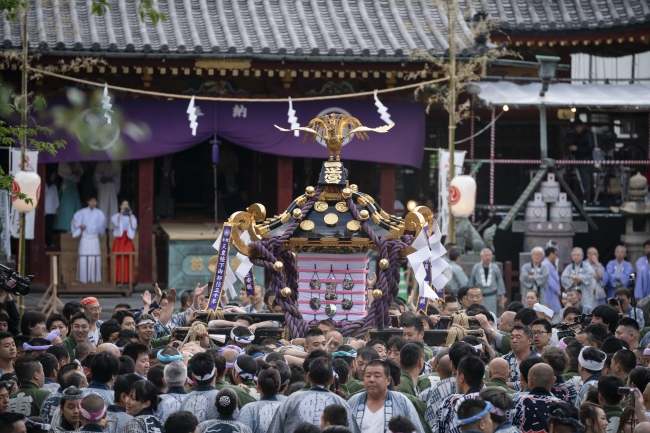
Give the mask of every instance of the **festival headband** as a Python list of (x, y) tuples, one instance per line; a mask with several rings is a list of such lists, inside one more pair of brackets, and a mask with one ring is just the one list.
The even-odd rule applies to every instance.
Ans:
[(535, 303), (533, 307), (533, 310), (539, 312), (543, 312), (547, 317), (551, 317), (551, 319), (554, 315), (554, 313), (552, 309), (543, 305), (539, 303)]
[(458, 419), (458, 424), (462, 426), (462, 425), (466, 425), (471, 424), (481, 419), (489, 413), (493, 409), (493, 405), (489, 402), (486, 402), (486, 406), (483, 410), (483, 411), (471, 417), (463, 419)]
[(218, 355), (221, 356), (225, 350), (231, 349), (235, 350), (240, 354), (246, 353), (245, 352), (245, 350), (238, 346), (232, 345), (226, 345), (228, 346), (221, 347), (218, 352)]
[[(264, 355), (263, 358), (264, 361), (267, 361), (267, 358), (270, 353), (268, 353)], [(288, 366), (289, 364), (288, 359), (287, 361), (285, 357), (285, 362)]]
[(494, 406), (490, 409), (490, 413), (495, 415), (498, 416), (506, 416), (508, 413), (508, 411), (500, 409), (495, 406)]
[(43, 351), (48, 349), (53, 345), (33, 346), (32, 346), (27, 343), (23, 343), (23, 349), (26, 351)]
[[(589, 370), (596, 371), (601, 371), (605, 364), (606, 355), (602, 362), (591, 360), (587, 360), (583, 358), (583, 353), (587, 347), (583, 347), (579, 355), (578, 360), (580, 365), (585, 368)], [(600, 353), (605, 354), (603, 351), (597, 351)]]
[(144, 321), (138, 322), (135, 326), (136, 328), (143, 325), (147, 325), (152, 324), (150, 325), (155, 325), (155, 322), (150, 320), (142, 320)]
[(480, 352), (481, 350), (482, 352), (483, 348), (482, 344), (480, 344), (472, 346), (475, 350)]
[(548, 419), (558, 420), (562, 424), (566, 425), (570, 425), (574, 427), (577, 433), (584, 433), (585, 427), (578, 419), (571, 417), (566, 417), (562, 409), (556, 409), (549, 415)]
[(216, 371), (216, 367), (213, 366), (213, 369), (208, 373), (202, 376), (195, 374), (194, 375), (197, 381), (205, 381), (211, 379), (214, 375)]
[(562, 349), (566, 349), (567, 345), (564, 340), (564, 338), (563, 338), (558, 342), (558, 346)]
[(33, 427), (36, 429), (42, 430), (44, 431), (48, 431), (52, 430), (52, 426), (50, 424), (44, 423), (36, 422), (28, 418), (26, 418), (23, 420), (25, 424)]
[(106, 406), (104, 406), (102, 410), (97, 412), (89, 412), (82, 407), (82, 401), (80, 400), (78, 404), (79, 406), (80, 411), (83, 417), (84, 418), (91, 421), (101, 420), (106, 412)]
[(95, 303), (99, 303), (96, 297), (85, 297), (81, 302), (82, 305), (85, 306)]
[(157, 359), (162, 362), (167, 363), (169, 363), (175, 361), (181, 361), (183, 360), (183, 356), (181, 354), (173, 355), (166, 354), (164, 355), (161, 354), (160, 350), (157, 354)]
[(357, 354), (356, 350), (352, 349), (348, 352), (344, 351), (339, 351), (333, 352), (332, 357), (335, 358), (340, 357), (344, 357), (357, 358)]
[(643, 355), (646, 356), (650, 356), (650, 348), (645, 348), (643, 352)]
[[(61, 396), (62, 399), (67, 400), (80, 400), (84, 397), (83, 392), (82, 390), (77, 387), (73, 385), (64, 390)], [(69, 390), (72, 393), (68, 394)], [(76, 394), (75, 391), (79, 391)]]
[(234, 332), (235, 328), (233, 328), (230, 333), (231, 340), (241, 344), (250, 344), (254, 341), (255, 337), (255, 336), (252, 332), (251, 335), (247, 337), (239, 337), (234, 334)]
[(51, 342), (52, 341), (58, 337), (60, 337), (60, 332), (57, 328), (53, 330), (44, 338)]
[(239, 367), (237, 363), (237, 359), (235, 359), (233, 367), (236, 373), (241, 377), (246, 380), (254, 380), (254, 374), (249, 373), (245, 372)]

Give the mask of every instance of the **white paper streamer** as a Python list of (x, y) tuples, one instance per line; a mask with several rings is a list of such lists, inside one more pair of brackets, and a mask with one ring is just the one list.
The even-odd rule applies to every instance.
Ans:
[(197, 107), (195, 107), (195, 102), (194, 104), (195, 99), (193, 95), (186, 112), (188, 114), (188, 118), (190, 122), (190, 127), (192, 131), (192, 135), (196, 137), (196, 130), (198, 126), (198, 122), (196, 121), (198, 117), (197, 112)]
[(380, 100), (378, 98), (378, 92), (376, 89), (374, 92), (375, 105), (378, 109), (378, 113), (380, 114), (380, 118), (387, 124), (389, 124), (393, 123), (391, 119), (391, 117), (386, 106), (382, 104)]
[(102, 107), (105, 111), (105, 115), (108, 124), (112, 124), (112, 119), (111, 114), (112, 116), (113, 111), (111, 110), (112, 106), (110, 103), (110, 97), (108, 94), (108, 89), (106, 84), (105, 86), (102, 99)]
[[(289, 97), (288, 100), (289, 104), (288, 117), (288, 122), (290, 125), (290, 129), (300, 128), (300, 123), (298, 123), (298, 118), (295, 116), (296, 112), (293, 108), (292, 103), (291, 97)], [(294, 134), (295, 137), (299, 137), (300, 133), (300, 131), (295, 129)]]

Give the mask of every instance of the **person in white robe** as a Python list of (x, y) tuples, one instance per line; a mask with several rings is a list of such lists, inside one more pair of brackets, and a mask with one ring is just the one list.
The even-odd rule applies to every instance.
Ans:
[[(288, 397), (277, 410), (267, 431), (269, 433), (276, 433), (293, 432), (299, 424), (308, 423), (321, 427), (321, 416), (326, 406), (337, 404), (344, 407), (348, 406), (344, 399), (328, 390), (334, 380), (331, 362), (323, 358), (316, 358), (309, 364), (309, 372), (307, 377), (311, 385), (309, 390), (295, 392)], [(347, 412), (348, 426), (353, 433), (360, 433), (360, 429), (351, 411)]]
[(77, 281), (84, 283), (92, 283), (101, 282), (102, 276), (102, 264), (100, 240), (100, 236), (106, 233), (106, 220), (102, 211), (96, 208), (97, 204), (97, 200), (93, 197), (88, 200), (88, 207), (82, 209), (75, 213), (71, 225), (73, 238), (81, 237), (78, 250), (79, 257), (77, 269)]
[(365, 390), (354, 395), (348, 400), (348, 405), (357, 425), (362, 433), (374, 433), (388, 430), (388, 423), (392, 417), (400, 415), (409, 418), (415, 426), (417, 433), (424, 433), (424, 429), (420, 422), (418, 413), (412, 403), (401, 393), (388, 390), (391, 380), (389, 365), (379, 359), (367, 364), (364, 371), (364, 386)]
[(78, 162), (71, 163), (61, 162), (58, 166), (58, 175), (63, 179), (60, 190), (60, 201), (57, 214), (55, 218), (54, 229), (68, 233), (70, 230), (70, 221), (76, 212), (82, 208), (81, 202), (78, 190), (78, 184), (84, 172), (82, 164)]
[(572, 286), (577, 286), (580, 290), (582, 294), (581, 304), (593, 308), (597, 306), (597, 302), (594, 275), (594, 271), (591, 265), (583, 263), (584, 253), (580, 247), (575, 247), (571, 253), (572, 263), (567, 266), (562, 272), (561, 281), (562, 286), (565, 290)]
[(531, 262), (523, 264), (520, 273), (520, 282), (522, 299), (525, 299), (525, 295), (528, 290), (535, 290), (539, 295), (540, 302), (545, 304), (545, 293), (546, 287), (549, 277), (549, 269), (541, 264), (544, 258), (544, 250), (540, 247), (534, 247), (531, 252)]
[(498, 266), (492, 262), (492, 251), (486, 248), (482, 250), (480, 254), (481, 262), (475, 264), (470, 275), (469, 284), (472, 287), (477, 287), (481, 289), (483, 296), (483, 300), (482, 305), (486, 307), (490, 312), (497, 312), (497, 301), (501, 308), (505, 308), (505, 295), (506, 291), (502, 275)]
[(98, 207), (104, 214), (106, 220), (109, 221), (112, 215), (118, 212), (118, 201), (117, 197), (120, 190), (121, 168), (113, 162), (107, 161), (100, 161), (95, 167), (93, 178), (94, 184), (98, 192)]

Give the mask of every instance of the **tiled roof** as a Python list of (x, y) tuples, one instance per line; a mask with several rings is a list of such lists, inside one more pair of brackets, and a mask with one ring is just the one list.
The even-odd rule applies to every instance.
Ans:
[[(420, 48), (440, 55), (448, 48), (447, 37), (448, 23), (444, 1), (426, 0), (153, 0), (154, 7), (168, 17), (154, 26), (150, 20), (143, 22), (137, 17), (137, 0), (110, 0), (112, 7), (104, 16), (90, 15), (92, 0), (29, 0), (31, 5), (28, 21), (30, 46), (42, 45), (55, 50), (103, 51), (121, 51), (135, 54), (153, 52), (193, 55), (209, 53), (270, 58), (277, 56), (356, 56), (403, 57)], [(650, 8), (647, 0), (458, 0), (460, 21), (456, 27), (457, 41), (460, 49), (467, 49), (468, 23), (475, 14), (487, 14), (497, 21), (497, 25), (507, 32), (544, 34), (548, 32), (587, 33), (609, 28), (644, 24), (650, 22)], [(2, 43), (5, 48), (21, 46), (20, 23), (2, 20)]]

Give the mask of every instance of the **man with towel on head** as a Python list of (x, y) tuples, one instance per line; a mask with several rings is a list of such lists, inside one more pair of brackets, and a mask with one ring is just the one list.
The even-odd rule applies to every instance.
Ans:
[(583, 380), (583, 384), (579, 391), (578, 395), (575, 401), (575, 406), (579, 408), (586, 396), (590, 388), (598, 386), (598, 381), (602, 376), (602, 372), (607, 356), (605, 353), (593, 347), (588, 346), (581, 349), (578, 359), (578, 370), (580, 375)]
[(101, 249), (99, 237), (105, 234), (106, 230), (106, 219), (102, 211), (96, 209), (97, 201), (93, 196), (87, 201), (88, 207), (82, 209), (75, 213), (71, 223), (71, 227), (73, 238), (81, 237), (78, 250), (79, 257), (77, 271), (77, 280), (83, 283), (92, 283), (101, 282), (102, 278), (102, 273), (101, 268), (102, 264)]
[(103, 432), (106, 425), (106, 416), (107, 412), (104, 404), (104, 400), (99, 396), (95, 394), (89, 394), (84, 397), (79, 404), (82, 427), (79, 431), (82, 432)]

